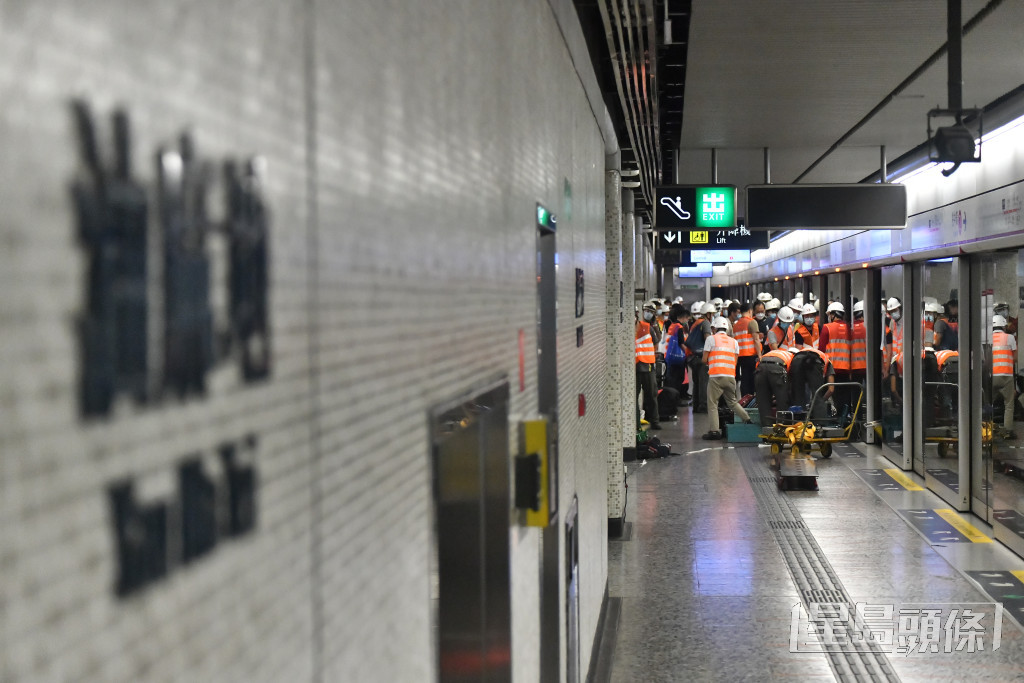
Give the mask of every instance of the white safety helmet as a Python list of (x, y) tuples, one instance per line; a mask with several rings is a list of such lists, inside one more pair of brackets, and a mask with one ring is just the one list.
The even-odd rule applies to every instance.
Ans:
[(646, 310), (656, 311), (657, 309), (657, 304), (653, 302), (648, 302), (643, 305), (643, 309)]
[(722, 308), (728, 308), (728, 307), (732, 302), (732, 300), (728, 299), (724, 300), (722, 304)]
[(1003, 316), (999, 315), (994, 315), (992, 319), (992, 325), (993, 329), (1000, 328), (1005, 328), (1007, 321)]
[(757, 300), (766, 303), (772, 300), (772, 295), (767, 292), (762, 292), (757, 295)]
[(998, 302), (994, 304), (993, 309), (994, 312), (999, 311), (1004, 311), (1008, 316), (1009, 312), (1009, 304), (1005, 302)]
[(813, 303), (814, 308), (818, 311), (820, 311), (820, 301), (815, 300)]
[(712, 321), (712, 326), (714, 329), (725, 330), (729, 330), (729, 322), (725, 317), (719, 316)]
[(679, 296), (678, 296), (673, 299), (673, 303), (676, 304), (680, 304), (684, 302), (683, 297)]
[(863, 301), (859, 301), (854, 304), (853, 309), (853, 314), (859, 314), (863, 315), (864, 307)]
[(924, 309), (926, 313), (936, 313), (941, 314), (943, 311), (943, 306), (936, 301), (929, 301), (925, 302)]
[(803, 308), (803, 303), (802, 298), (793, 297), (788, 304), (788, 307), (795, 310), (799, 310)]
[(818, 312), (813, 304), (807, 304), (802, 307), (801, 313), (805, 316), (817, 316)]
[(778, 319), (782, 322), (789, 323), (793, 322), (795, 316), (793, 310), (789, 307), (782, 307), (779, 311), (778, 315)]
[(809, 295), (809, 299), (811, 303), (817, 301), (817, 297), (815, 293), (811, 292)]
[(829, 304), (826, 310), (826, 313), (834, 313), (845, 314), (845, 308), (841, 302), (836, 301)]
[(669, 306), (663, 303), (664, 304), (659, 305), (657, 310), (658, 314), (664, 314), (668, 313), (669, 310)]
[(700, 310), (700, 314), (703, 315), (709, 313), (713, 313), (717, 312), (717, 308), (713, 302), (707, 302), (702, 305)]
[(772, 298), (767, 302), (765, 306), (766, 310), (779, 310), (781, 307), (781, 302), (776, 298)]
[(888, 299), (885, 305), (885, 311), (891, 312), (897, 309), (902, 307), (901, 303), (896, 297), (892, 297)]
[(692, 315), (700, 315), (702, 306), (704, 302), (700, 301), (695, 301), (691, 306), (690, 311)]
[(721, 308), (723, 304), (723, 300), (719, 297), (715, 297), (709, 302), (716, 306), (716, 308)]

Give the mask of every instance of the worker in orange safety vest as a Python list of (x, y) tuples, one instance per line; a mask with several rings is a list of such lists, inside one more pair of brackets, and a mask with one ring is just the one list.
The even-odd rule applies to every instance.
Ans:
[[(656, 361), (656, 355), (655, 346), (651, 332), (651, 326), (654, 321), (656, 307), (649, 303), (643, 306), (643, 321), (637, 316), (635, 328), (636, 380), (636, 391), (634, 396), (643, 393), (643, 409), (651, 429), (661, 429), (658, 410), (654, 368)], [(637, 413), (637, 428), (640, 429), (639, 407)]]
[(723, 438), (719, 422), (718, 407), (719, 399), (724, 397), (727, 406), (745, 423), (750, 423), (749, 415), (739, 403), (736, 393), (736, 372), (739, 356), (739, 343), (728, 335), (729, 321), (724, 317), (718, 315), (711, 324), (716, 333), (706, 339), (702, 361), (708, 370), (708, 410), (710, 430), (701, 437), (710, 440)]

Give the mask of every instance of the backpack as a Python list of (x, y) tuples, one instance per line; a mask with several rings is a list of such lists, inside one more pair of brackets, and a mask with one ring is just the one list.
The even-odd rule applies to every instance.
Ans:
[(705, 338), (703, 330), (703, 320), (694, 324), (689, 332), (684, 345), (693, 353), (698, 355), (703, 353)]
[(679, 342), (679, 330), (669, 340), (665, 355), (665, 361), (667, 365), (672, 366), (686, 364), (686, 350), (685, 345), (681, 346)]

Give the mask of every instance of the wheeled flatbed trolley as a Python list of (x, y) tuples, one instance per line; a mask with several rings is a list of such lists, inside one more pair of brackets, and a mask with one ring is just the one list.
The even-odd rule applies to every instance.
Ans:
[[(805, 420), (796, 424), (775, 424), (769, 434), (759, 435), (770, 445), (773, 467), (777, 469), (777, 483), (780, 489), (806, 488), (818, 490), (816, 469), (811, 451), (816, 444), (823, 459), (832, 456), (832, 443), (849, 441), (855, 425), (863, 397), (863, 386), (855, 382), (834, 382), (821, 385), (812, 397)], [(858, 391), (856, 403), (848, 424), (844, 427), (839, 421), (845, 418), (811, 418), (819, 400), (823, 400), (829, 387), (854, 387)]]

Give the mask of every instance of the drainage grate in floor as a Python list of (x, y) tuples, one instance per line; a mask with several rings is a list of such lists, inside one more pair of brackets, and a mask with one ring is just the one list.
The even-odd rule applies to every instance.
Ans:
[(769, 526), (773, 529), (802, 529), (806, 528), (802, 521), (780, 520), (768, 520)]
[[(807, 606), (811, 603), (845, 603), (854, 609), (844, 588), (820, 547), (787, 496), (776, 488), (775, 477), (761, 454), (737, 454), (749, 480), (760, 510), (781, 550), (790, 573)], [(860, 651), (848, 641), (843, 644), (824, 645), (825, 653), (838, 681), (851, 683), (863, 681), (896, 682), (900, 680), (883, 651), (876, 644), (868, 651)]]

